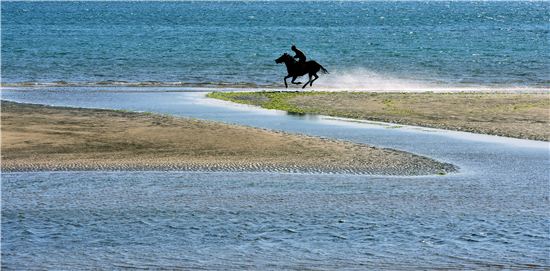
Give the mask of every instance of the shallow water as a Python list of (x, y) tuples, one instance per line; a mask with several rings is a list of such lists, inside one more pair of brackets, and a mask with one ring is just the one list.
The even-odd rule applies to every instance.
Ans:
[(387, 124), (358, 122), (326, 117), (288, 115), (282, 112), (206, 99), (203, 92), (168, 92), (157, 89), (109, 89), (53, 88), (40, 90), (22, 89), (2, 90), (3, 99), (47, 104), (159, 112), (349, 140), (414, 152), (458, 165), (461, 172), (444, 176), (405, 177), (359, 176), (340, 174), (297, 174), (214, 172), (70, 172), (2, 173), (2, 266), (7, 269), (45, 268), (49, 269), (112, 268), (282, 269), (365, 269), (500, 268), (523, 269), (530, 267), (550, 269), (549, 223), (549, 143), (414, 127), (388, 128)]
[(538, 182), (527, 179), (515, 184), (490, 183), (473, 178), (386, 178), (362, 176), (240, 173), (140, 172), (58, 172), (54, 173), (12, 173), (3, 175), (3, 268), (10, 269), (45, 268), (50, 269), (95, 267), (107, 269), (129, 267), (136, 268), (273, 269), (294, 269), (309, 268), (330, 270), (344, 268), (408, 269), (413, 268), (466, 268), (548, 266), (548, 217), (541, 205), (547, 204)]
[(255, 85), (281, 87), (286, 68), (273, 62), (294, 43), (312, 59), (317, 60), (330, 71), (331, 75), (323, 75), (316, 83), (318, 87), (349, 89), (355, 88), (381, 90), (427, 89), (445, 87), (546, 88), (550, 87), (549, 4), (545, 1), (309, 1), (166, 1), (162, 2), (134, 1), (34, 1), (4, 2), (2, 6), (2, 82), (6, 82), (119, 84), (136, 83), (233, 85), (246, 86)]

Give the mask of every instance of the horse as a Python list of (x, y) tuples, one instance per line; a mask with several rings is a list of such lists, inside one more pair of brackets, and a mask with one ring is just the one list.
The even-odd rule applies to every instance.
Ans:
[[(327, 70), (315, 61), (308, 61), (304, 63), (300, 63), (295, 60), (291, 55), (285, 53), (274, 61), (278, 64), (285, 63), (287, 70), (288, 75), (284, 77), (285, 88), (288, 88), (287, 81), (288, 78), (292, 77), (291, 83), (296, 84), (301, 84), (301, 82), (295, 82), (296, 78), (303, 75), (308, 74), (310, 79), (304, 84), (302, 88), (306, 87), (308, 83), (312, 86), (313, 82), (320, 77), (316, 74), (321, 70), (324, 74), (328, 74)], [(312, 80), (312, 76), (315, 78)]]

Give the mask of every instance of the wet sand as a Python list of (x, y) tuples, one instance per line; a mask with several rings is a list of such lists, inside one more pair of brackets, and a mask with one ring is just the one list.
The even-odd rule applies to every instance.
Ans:
[(83, 109), (24, 104), (2, 101), (2, 171), (81, 170), (167, 170), (242, 171), (305, 172), (340, 172), (385, 175), (410, 175), (443, 174), (455, 171), (454, 166), (424, 157), (390, 149), (382, 149), (360, 144), (285, 133), (208, 121), (173, 117), (155, 114), (93, 109)]
[(261, 106), (265, 108), (285, 110), (294, 113), (307, 113), (403, 124), (495, 135), (526, 139), (550, 141), (550, 93), (397, 93), (343, 92), (309, 92), (237, 92), (233, 93), (221, 92), (210, 93), (209, 97), (241, 103)]

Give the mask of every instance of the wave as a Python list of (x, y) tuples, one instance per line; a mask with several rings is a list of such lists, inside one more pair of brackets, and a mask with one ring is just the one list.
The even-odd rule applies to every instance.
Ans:
[(49, 82), (35, 81), (15, 82), (1, 83), (0, 87), (95, 87), (99, 86), (114, 87), (188, 87), (217, 87), (222, 88), (226, 87), (239, 88), (250, 88), (271, 87), (271, 85), (267, 85), (263, 86), (255, 83), (247, 82), (174, 82), (152, 81), (131, 82), (127, 81), (105, 80), (107, 81), (87, 82), (78, 82), (56, 81)]
[[(524, 91), (545, 92), (550, 91), (550, 84), (515, 85), (462, 83), (439, 82), (401, 78), (360, 68), (348, 70), (334, 70), (327, 74), (319, 74), (320, 78), (315, 82), (312, 88), (308, 86), (305, 90), (340, 91), (398, 92), (415, 92), (438, 91), (442, 92), (463, 91)], [(301, 85), (293, 85), (289, 83), (289, 89), (284, 88), (283, 75), (278, 82), (259, 83), (251, 82), (183, 82), (143, 81), (137, 82), (117, 80), (109, 80), (93, 82), (74, 82), (60, 81), (44, 82), (40, 81), (8, 82), (0, 83), (0, 87), (5, 88), (36, 87), (34, 88), (49, 87), (121, 87), (146, 88), (151, 87), (160, 88), (164, 87), (171, 88), (210, 90), (287, 90), (292, 91), (301, 90)], [(307, 75), (296, 81), (306, 82)]]

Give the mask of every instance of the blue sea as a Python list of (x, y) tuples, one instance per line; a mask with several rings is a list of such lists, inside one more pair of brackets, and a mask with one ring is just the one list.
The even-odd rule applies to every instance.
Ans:
[(366, 1), (361, 2), (323, 1), (292, 2), (262, 1), (108, 2), (84, 2), (1, 2), (2, 82), (4, 86), (63, 85), (112, 85), (276, 88), (283, 87), (282, 77), (286, 75), (286, 69), (273, 61), (295, 44), (311, 59), (316, 60), (330, 71), (316, 82), (315, 88), (398, 90), (441, 88), (548, 89), (550, 85), (550, 2), (529, 1), (521, 2), (488, 2), (484, 1), (464, 2), (431, 1), (425, 2)]

